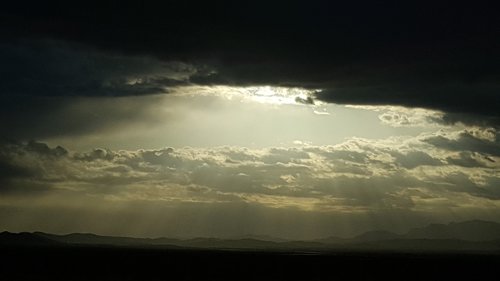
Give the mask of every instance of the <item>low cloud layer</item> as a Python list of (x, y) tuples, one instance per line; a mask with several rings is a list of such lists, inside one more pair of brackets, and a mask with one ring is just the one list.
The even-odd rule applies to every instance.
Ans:
[[(165, 207), (186, 204), (221, 208), (234, 204), (267, 210), (285, 210), (315, 214), (319, 216), (339, 216), (345, 219), (358, 216), (381, 216), (393, 212), (411, 213), (419, 218), (435, 219), (452, 214), (460, 219), (479, 214), (477, 218), (491, 219), (487, 214), (496, 213), (500, 205), (499, 175), (498, 134), (495, 130), (476, 129), (453, 132), (426, 133), (414, 138), (397, 137), (380, 140), (373, 140), (354, 138), (335, 146), (305, 146), (294, 148), (251, 149), (240, 147), (195, 148), (119, 151), (96, 149), (86, 152), (69, 152), (60, 146), (52, 148), (38, 142), (4, 144), (0, 153), (2, 206), (16, 206), (22, 209), (48, 198), (58, 198), (52, 207), (71, 202), (107, 202), (111, 204), (140, 204), (145, 202)], [(410, 220), (406, 226), (418, 223)], [(80, 211), (87, 210), (86, 206), (80, 206)]]

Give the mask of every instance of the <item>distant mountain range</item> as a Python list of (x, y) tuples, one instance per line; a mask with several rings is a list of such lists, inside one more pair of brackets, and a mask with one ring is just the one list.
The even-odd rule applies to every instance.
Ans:
[(264, 236), (247, 236), (231, 239), (205, 238), (182, 239), (164, 238), (138, 238), (103, 236), (87, 233), (76, 233), (64, 235), (57, 235), (40, 232), (28, 233), (14, 233), (6, 232), (0, 233), (0, 246), (84, 246), (82, 245), (160, 248), (176, 249), (178, 248), (250, 250), (303, 251), (333, 251), (337, 250), (348, 251), (354, 250), (421, 251), (491, 251), (500, 252), (500, 223), (475, 220), (457, 223), (441, 224), (432, 224), (425, 227), (412, 229), (405, 234), (400, 234), (384, 231), (372, 231), (350, 238), (344, 238), (332, 237), (310, 241), (290, 241)]
[(458, 222), (452, 222), (448, 224), (431, 224), (425, 227), (412, 229), (404, 234), (398, 234), (387, 231), (370, 231), (354, 237), (345, 239), (346, 238), (331, 237), (315, 240), (324, 243), (350, 243), (371, 242), (387, 240), (432, 239), (430, 240), (442, 239), (461, 240), (479, 242), (491, 241), (500, 239), (500, 223), (478, 220), (470, 220), (472, 221)]

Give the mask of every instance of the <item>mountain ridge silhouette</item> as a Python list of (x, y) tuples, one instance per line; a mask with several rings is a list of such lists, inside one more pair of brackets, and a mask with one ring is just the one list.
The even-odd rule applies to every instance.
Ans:
[(18, 233), (4, 232), (0, 233), (0, 245), (5, 246), (23, 245), (28, 246), (52, 246), (56, 245), (63, 246), (113, 246), (167, 248), (214, 249), (265, 250), (312, 250), (317, 251), (340, 250), (390, 250), (419, 251), (441, 251), (458, 250), (471, 251), (475, 250), (482, 251), (500, 251), (500, 223), (477, 220), (459, 222), (453, 222), (446, 224), (430, 224), (424, 227), (414, 228), (403, 234), (398, 234), (384, 230), (369, 231), (350, 238), (329, 237), (315, 240), (277, 240), (278, 238), (263, 236), (253, 237), (249, 235), (245, 237), (227, 239), (202, 237), (185, 239), (158, 237), (160, 238), (140, 238), (113, 236), (103, 236), (91, 233), (73, 233), (62, 235), (52, 234), (41, 232), (26, 232)]

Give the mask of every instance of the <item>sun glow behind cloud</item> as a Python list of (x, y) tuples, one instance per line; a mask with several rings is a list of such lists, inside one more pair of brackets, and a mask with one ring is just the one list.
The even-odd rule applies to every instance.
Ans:
[(325, 103), (318, 101), (313, 101), (312, 96), (321, 90), (313, 90), (298, 88), (267, 86), (235, 87), (227, 86), (186, 86), (184, 87), (180, 87), (174, 90), (174, 95), (204, 95), (217, 96), (232, 100), (235, 99), (239, 99), (243, 102), (247, 102), (251, 101), (265, 104), (280, 105), (287, 105), (306, 104), (319, 106)]

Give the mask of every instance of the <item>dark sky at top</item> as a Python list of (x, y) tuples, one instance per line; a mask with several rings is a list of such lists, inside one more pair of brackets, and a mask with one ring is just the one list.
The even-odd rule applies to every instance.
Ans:
[(422, 107), (442, 110), (448, 113), (445, 120), (498, 125), (500, 98), (500, 26), (495, 6), (487, 3), (445, 4), (401, 3), (397, 1), (354, 1), (334, 3), (329, 1), (272, 2), (236, 1), (229, 3), (209, 1), (203, 4), (187, 1), (167, 1), (160, 5), (119, 1), (103, 3), (77, 2), (70, 1), (59, 4), (9, 4), (1, 10), (2, 56), (1, 95), (14, 99), (20, 96), (38, 97), (42, 96), (115, 95), (144, 94), (155, 92), (157, 85), (171, 85), (172, 81), (155, 81), (154, 85), (132, 91), (115, 86), (111, 91), (102, 88), (99, 74), (76, 73), (69, 79), (58, 79), (61, 72), (70, 71), (56, 64), (46, 55), (23, 49), (37, 40), (54, 39), (77, 44), (92, 50), (126, 56), (147, 56), (164, 61), (178, 61), (194, 65), (199, 69), (186, 83), (209, 85), (278, 85), (322, 89), (316, 98), (329, 102), (355, 104), (387, 104)]

